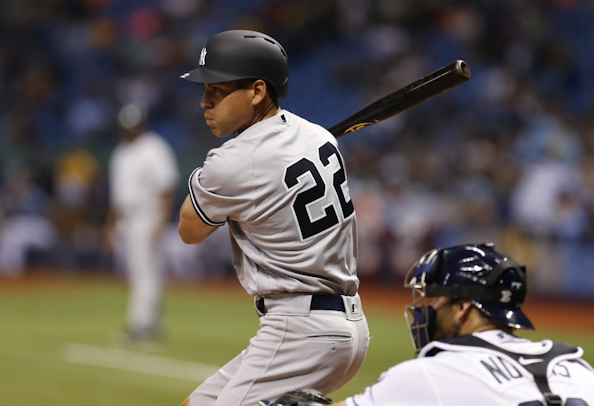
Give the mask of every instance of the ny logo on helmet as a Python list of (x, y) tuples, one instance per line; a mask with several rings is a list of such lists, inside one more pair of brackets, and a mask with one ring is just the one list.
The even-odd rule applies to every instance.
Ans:
[(200, 67), (205, 65), (205, 60), (207, 52), (206, 48), (204, 46), (201, 51), (199, 62)]

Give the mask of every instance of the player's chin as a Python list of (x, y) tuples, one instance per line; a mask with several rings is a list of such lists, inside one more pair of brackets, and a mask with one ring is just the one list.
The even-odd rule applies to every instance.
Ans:
[(211, 122), (206, 124), (210, 127), (211, 131), (215, 136), (220, 137), (221, 132), (219, 128), (218, 128)]
[(211, 128), (212, 133), (217, 137), (220, 138), (224, 138), (231, 134), (224, 133), (226, 132), (219, 131), (213, 128)]
[(229, 136), (234, 133), (233, 132), (225, 129), (214, 126), (210, 126), (211, 128), (212, 133), (217, 137), (220, 138), (224, 138)]

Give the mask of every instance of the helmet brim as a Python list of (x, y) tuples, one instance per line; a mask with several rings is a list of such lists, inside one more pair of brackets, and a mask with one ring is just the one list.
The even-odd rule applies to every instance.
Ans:
[(521, 309), (515, 309), (503, 308), (497, 304), (489, 303), (479, 303), (472, 300), (472, 303), (491, 318), (499, 322), (506, 324), (510, 327), (520, 329), (527, 329), (534, 330), (535, 328), (529, 318), (525, 315)]
[[(235, 75), (222, 73), (204, 68), (197, 68), (180, 76), (180, 78), (198, 83), (207, 84), (212, 84), (229, 82), (242, 79), (249, 79), (253, 77), (239, 77)], [(284, 83), (283, 86), (280, 90), (275, 89), (279, 98), (287, 98), (287, 87)], [(253, 79), (259, 79), (254, 76)]]
[(242, 77), (237, 77), (237, 75), (223, 73), (219, 71), (210, 70), (206, 68), (201, 67), (190, 71), (180, 76), (180, 78), (191, 81), (199, 83), (208, 84), (223, 83), (246, 78)]

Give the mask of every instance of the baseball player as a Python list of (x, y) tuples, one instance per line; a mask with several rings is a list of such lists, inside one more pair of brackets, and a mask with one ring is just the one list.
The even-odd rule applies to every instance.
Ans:
[(117, 115), (122, 132), (123, 139), (112, 152), (108, 168), (110, 191), (110, 207), (105, 232), (108, 243), (113, 236), (112, 229), (119, 234), (129, 286), (129, 295), (127, 313), (127, 339), (130, 344), (151, 344), (158, 340), (160, 333), (160, 309), (164, 279), (164, 269), (161, 256), (160, 244), (163, 233), (170, 222), (173, 209), (175, 190), (179, 181), (179, 171), (176, 158), (172, 148), (163, 138), (154, 132), (146, 130), (146, 113), (138, 104), (125, 104)]
[[(384, 372), (378, 381), (363, 392), (336, 404), (345, 406), (412, 405), (460, 405), (577, 406), (594, 405), (594, 369), (580, 357), (584, 353), (580, 347), (547, 340), (536, 342), (514, 336), (513, 329), (534, 329), (533, 325), (521, 309), (526, 295), (525, 267), (494, 248), (492, 244), (470, 244), (430, 251), (416, 262), (407, 275), (405, 286), (413, 290), (413, 304), (407, 307), (407, 319), (413, 319), (409, 327), (418, 358), (401, 363)], [(273, 403), (262, 400), (261, 405), (278, 405), (313, 406), (331, 403), (330, 399), (313, 390), (298, 390), (286, 394)], [(434, 297), (432, 304), (428, 304), (427, 297)]]
[(335, 139), (328, 131), (279, 107), (278, 98), (286, 98), (288, 88), (288, 65), (286, 52), (276, 40), (259, 32), (239, 30), (221, 32), (209, 39), (202, 50), (198, 68), (181, 76), (185, 79), (205, 84), (201, 104), (207, 124), (217, 137), (236, 136), (208, 153), (202, 167), (196, 169), (189, 177), (189, 193), (180, 211), (179, 233), (185, 243), (199, 243), (226, 222), (230, 231), (233, 261), (240, 283), (254, 299), (260, 322), (260, 329), (247, 348), (196, 389), (183, 403), (187, 406), (234, 405), (252, 405), (272, 393), (279, 395), (297, 386), (308, 386), (324, 392), (333, 391), (347, 382), (358, 370), (367, 352), (369, 333), (358, 293), (359, 280), (356, 274), (357, 232), (355, 212), (347, 184), (346, 169)]

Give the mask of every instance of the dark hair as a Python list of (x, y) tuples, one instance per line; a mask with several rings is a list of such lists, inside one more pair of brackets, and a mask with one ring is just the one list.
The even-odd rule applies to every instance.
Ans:
[[(274, 87), (269, 81), (263, 79), (267, 86), (267, 92), (272, 100), (274, 104), (278, 106), (278, 95)], [(236, 81), (238, 86), (238, 89), (244, 89), (250, 86), (257, 80), (259, 79), (256, 78), (248, 78), (244, 79), (239, 79)]]
[[(490, 317), (481, 311), (473, 305), (473, 309), (474, 307), (477, 313), (483, 324), (489, 324), (493, 325), (497, 328), (511, 335), (516, 329), (494, 319)], [(469, 300), (465, 299), (458, 299), (448, 298), (449, 300), (448, 304), (451, 305)]]

